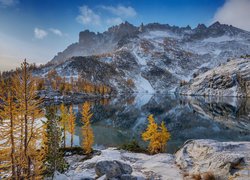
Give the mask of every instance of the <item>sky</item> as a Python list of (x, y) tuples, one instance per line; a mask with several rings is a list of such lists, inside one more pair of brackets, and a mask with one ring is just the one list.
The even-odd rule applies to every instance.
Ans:
[(103, 32), (109, 27), (127, 21), (135, 25), (139, 25), (143, 22), (145, 24), (155, 22), (166, 24), (181, 26), (185, 26), (189, 25), (194, 28), (200, 23), (204, 23), (205, 25), (209, 25), (216, 21), (220, 21), (221, 23), (230, 24), (243, 29), (250, 31), (250, 0), (0, 0), (0, 71), (13, 69), (18, 66), (25, 58), (30, 62), (38, 64), (43, 64), (51, 60), (58, 52), (62, 51), (69, 45), (78, 41), (79, 32), (88, 29), (95, 32)]

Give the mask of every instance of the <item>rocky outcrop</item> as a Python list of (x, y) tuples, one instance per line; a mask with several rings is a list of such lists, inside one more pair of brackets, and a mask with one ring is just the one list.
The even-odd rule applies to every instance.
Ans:
[(176, 158), (176, 162), (179, 167), (184, 171), (186, 178), (198, 177), (208, 173), (211, 178), (218, 179), (245, 179), (250, 179), (250, 142), (220, 142), (212, 140), (192, 140), (194, 141), (189, 141), (175, 154)]
[(108, 98), (112, 96), (110, 95), (91, 94), (79, 92), (69, 92), (65, 94), (61, 93), (60, 91), (50, 90), (42, 90), (37, 93), (39, 97), (41, 97), (43, 100), (44, 105), (59, 104), (63, 103), (66, 104), (70, 104), (74, 103), (75, 104), (85, 102), (83, 101), (88, 100), (99, 101), (97, 100)]
[[(174, 155), (168, 154), (164, 154), (148, 155), (144, 154), (127, 152), (122, 150), (117, 150), (110, 148), (102, 151), (101, 155), (95, 156), (91, 159), (84, 161), (76, 161), (80, 158), (69, 157), (66, 158), (70, 165), (68, 171), (61, 175), (57, 174), (58, 177), (62, 177), (64, 179), (72, 179), (76, 180), (85, 178), (86, 179), (98, 178), (101, 179), (116, 179), (133, 180), (138, 179), (142, 180), (145, 179), (174, 180), (185, 179), (189, 180), (194, 179), (202, 179), (206, 180), (211, 179), (220, 179), (224, 180), (231, 179), (245, 180), (250, 179), (250, 142), (220, 142), (213, 140), (200, 139), (202, 140), (191, 140), (186, 142)], [(75, 160), (71, 161), (72, 158)]]
[(177, 90), (180, 94), (189, 95), (215, 96), (229, 96), (246, 97), (250, 97), (250, 58), (236, 59), (228, 62), (206, 72), (197, 76), (188, 83), (185, 84)]
[(130, 165), (123, 163), (119, 161), (99, 161), (95, 166), (95, 171), (98, 177), (105, 176), (106, 179), (118, 178), (119, 179), (128, 179), (130, 178), (131, 180), (134, 179), (138, 179), (135, 177), (131, 176), (132, 171), (132, 167)]
[(78, 42), (73, 44), (68, 47), (62, 52), (58, 53), (51, 61), (51, 63), (58, 64), (62, 63), (71, 58), (74, 56), (85, 56), (98, 55), (100, 54), (113, 52), (116, 48), (120, 41), (122, 41), (126, 38), (135, 36), (139, 32), (139, 28), (134, 26), (128, 22), (124, 22), (119, 25), (111, 27), (108, 30), (103, 33), (97, 33), (88, 31), (90, 30), (85, 30), (79, 33), (79, 40)]
[[(173, 155), (169, 154), (158, 154), (153, 156), (139, 153), (134, 153), (128, 152), (121, 150), (117, 150), (113, 148), (109, 148), (101, 151), (101, 155), (95, 156), (91, 159), (82, 162), (79, 158), (75, 158), (75, 155), (71, 157), (67, 157), (66, 161), (70, 164), (69, 169), (63, 174), (70, 179), (79, 180), (83, 178), (96, 178), (103, 179), (107, 178), (112, 179), (111, 177), (116, 177), (116, 179), (133, 180), (159, 179), (170, 180), (178, 180), (183, 178), (181, 172), (175, 164), (175, 160)], [(69, 159), (75, 159), (73, 161)]]

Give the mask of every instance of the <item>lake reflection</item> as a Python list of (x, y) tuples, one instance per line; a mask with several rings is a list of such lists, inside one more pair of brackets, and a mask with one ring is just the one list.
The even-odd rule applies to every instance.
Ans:
[[(223, 141), (250, 141), (250, 99), (243, 98), (219, 97), (221, 98), (213, 97), (209, 98), (199, 97), (177, 97), (173, 95), (163, 95), (137, 94), (135, 95), (125, 95), (109, 100), (102, 100), (102, 102), (93, 102), (93, 106), (92, 111), (94, 115), (92, 119), (92, 125), (95, 135), (95, 146), (102, 147), (118, 146), (134, 139), (138, 140), (141, 145), (146, 145), (141, 140), (140, 136), (147, 126), (147, 116), (150, 114), (154, 114), (155, 120), (159, 123), (164, 120), (171, 134), (171, 139), (168, 144), (167, 149), (168, 153), (174, 153), (187, 139), (201, 139), (205, 138)], [(83, 104), (78, 104), (73, 106), (74, 110), (77, 114), (77, 125), (75, 133), (75, 145), (79, 145), (82, 140), (80, 122), (80, 112)]]

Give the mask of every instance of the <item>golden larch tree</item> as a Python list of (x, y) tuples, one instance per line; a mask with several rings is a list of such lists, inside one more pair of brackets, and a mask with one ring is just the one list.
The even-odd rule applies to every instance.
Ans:
[(2, 103), (1, 102), (0, 115), (0, 119), (2, 120), (2, 124), (0, 128), (0, 159), (0, 169), (4, 169), (8, 173), (8, 168), (11, 173), (11, 177), (13, 178), (17, 178), (16, 168), (17, 166), (16, 157), (15, 159), (16, 153), (17, 128), (18, 124), (16, 117), (17, 114), (16, 107), (17, 106), (14, 100), (13, 90), (9, 83), (5, 84), (6, 92), (2, 92), (1, 97), (0, 96)]
[(160, 138), (161, 148), (161, 152), (164, 152), (166, 148), (166, 144), (169, 140), (171, 136), (170, 135), (169, 131), (168, 131), (164, 122), (162, 121), (160, 128)]
[(142, 134), (142, 139), (145, 141), (149, 141), (148, 149), (151, 154), (155, 154), (157, 153), (164, 152), (166, 145), (167, 142), (170, 138), (170, 134), (165, 126), (165, 125), (163, 122), (160, 127), (156, 124), (154, 118), (152, 114), (148, 117), (149, 124), (145, 132), (143, 133)]
[(18, 120), (20, 132), (19, 133), (19, 160), (20, 168), (24, 170), (18, 173), (22, 173), (21, 177), (30, 178), (31, 174), (32, 166), (35, 166), (32, 163), (32, 155), (34, 150), (33, 147), (29, 149), (30, 142), (34, 142), (37, 137), (37, 129), (38, 128), (36, 121), (43, 116), (43, 112), (41, 108), (42, 99), (37, 96), (36, 89), (35, 80), (32, 76), (30, 69), (30, 65), (25, 60), (21, 65), (20, 71), (17, 71), (15, 76), (13, 78), (13, 87), (15, 94), (15, 101), (17, 102)]
[(94, 135), (93, 131), (91, 127), (90, 121), (93, 115), (90, 110), (90, 103), (86, 101), (83, 106), (82, 115), (82, 123), (84, 124), (82, 128), (83, 140), (82, 145), (85, 153), (87, 154), (92, 152), (92, 146), (94, 142)]

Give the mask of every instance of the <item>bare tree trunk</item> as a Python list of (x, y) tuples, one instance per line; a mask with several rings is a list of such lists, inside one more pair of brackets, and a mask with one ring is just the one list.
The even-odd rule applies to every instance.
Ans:
[(74, 136), (75, 135), (71, 134), (71, 149), (73, 146)]
[(65, 121), (64, 123), (64, 130), (63, 128), (64, 134), (64, 149), (66, 146), (66, 130)]

